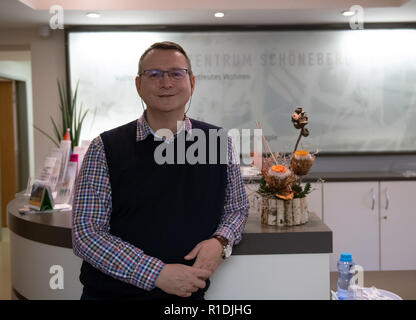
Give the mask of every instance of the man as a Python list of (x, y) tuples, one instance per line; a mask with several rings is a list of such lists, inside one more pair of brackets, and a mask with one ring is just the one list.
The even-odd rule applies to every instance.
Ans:
[[(192, 164), (187, 161), (183, 164), (158, 164), (155, 160), (156, 149), (163, 143), (170, 143), (175, 147), (186, 135), (186, 151), (191, 144), (192, 130), (202, 130), (209, 138), (208, 131), (220, 128), (186, 117), (185, 107), (195, 88), (195, 78), (192, 72), (190, 60), (181, 46), (171, 42), (154, 43), (140, 58), (136, 87), (147, 108), (139, 119), (125, 125), (103, 133), (92, 142), (84, 159), (75, 190), (73, 206), (73, 249), (75, 254), (83, 259), (80, 280), (84, 287), (81, 299), (167, 299), (179, 298), (202, 299), (209, 285), (209, 279), (223, 259), (229, 255), (231, 247), (240, 241), (248, 213), (248, 203), (238, 165), (232, 162), (232, 144), (228, 138), (228, 164)], [(175, 159), (181, 155), (176, 150)], [(165, 133), (161, 142), (160, 132)]]

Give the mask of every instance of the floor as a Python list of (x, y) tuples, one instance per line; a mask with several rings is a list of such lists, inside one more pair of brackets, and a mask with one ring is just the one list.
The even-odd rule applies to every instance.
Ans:
[[(410, 270), (408, 271), (368, 271), (364, 272), (364, 287), (368, 287), (375, 286), (376, 288), (391, 291), (406, 300), (416, 300), (416, 270)], [(0, 300), (11, 300), (10, 262), (9, 241), (9, 231), (7, 228), (3, 228), (1, 233), (2, 237), (0, 244)], [(337, 272), (330, 272), (330, 289), (336, 291)]]
[[(378, 289), (386, 290), (394, 293), (398, 295), (405, 300), (416, 300), (416, 270), (404, 270), (406, 271), (399, 270), (401, 271), (364, 271), (364, 287), (370, 287), (374, 286)], [(330, 272), (330, 286), (331, 290), (336, 291), (337, 289), (337, 272)]]

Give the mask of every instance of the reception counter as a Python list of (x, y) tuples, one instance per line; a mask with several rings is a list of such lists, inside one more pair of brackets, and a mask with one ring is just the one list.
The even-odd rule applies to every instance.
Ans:
[[(250, 213), (245, 229), (242, 242), (234, 247), (232, 256), (221, 264), (211, 279), (211, 285), (206, 294), (206, 299), (221, 299), (330, 299), (330, 289), (329, 256), (332, 251), (332, 231), (314, 214), (310, 212), (308, 224), (292, 227), (278, 227), (261, 225), (259, 216)], [(12, 292), (14, 299), (80, 299), (82, 286), (78, 279), (82, 260), (73, 254), (72, 248), (71, 233), (72, 215), (71, 211), (50, 213), (20, 214), (18, 210), (26, 203), (21, 197), (10, 202), (7, 209), (10, 232), (10, 243)]]

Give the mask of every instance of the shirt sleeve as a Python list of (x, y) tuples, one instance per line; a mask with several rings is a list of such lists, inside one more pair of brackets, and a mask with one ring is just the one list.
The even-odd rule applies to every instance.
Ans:
[(228, 137), (228, 154), (227, 177), (227, 182), (225, 200), (223, 211), (218, 228), (213, 235), (214, 236), (218, 235), (226, 238), (231, 245), (238, 244), (241, 240), (243, 231), (248, 217), (249, 205), (242, 178), (239, 163), (236, 157), (239, 155), (236, 155), (233, 146), (231, 137)]
[(147, 255), (140, 249), (110, 234), (110, 219), (112, 208), (111, 188), (104, 148), (101, 138), (97, 137), (92, 142), (85, 156), (76, 184), (73, 203), (73, 217), (72, 240), (74, 253), (81, 258), (104, 273), (117, 279), (147, 290), (153, 290), (155, 281), (165, 264), (159, 259)]

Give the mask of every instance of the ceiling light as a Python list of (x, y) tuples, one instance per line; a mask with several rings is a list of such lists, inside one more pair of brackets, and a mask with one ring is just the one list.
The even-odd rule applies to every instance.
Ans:
[(213, 15), (217, 18), (221, 18), (225, 16), (226, 15), (222, 12), (218, 12)]
[(100, 16), (100, 14), (96, 12), (90, 12), (86, 14), (87, 17), (92, 18), (99, 18)]
[(341, 12), (343, 16), (351, 16), (355, 15), (356, 12), (348, 10), (345, 10)]

